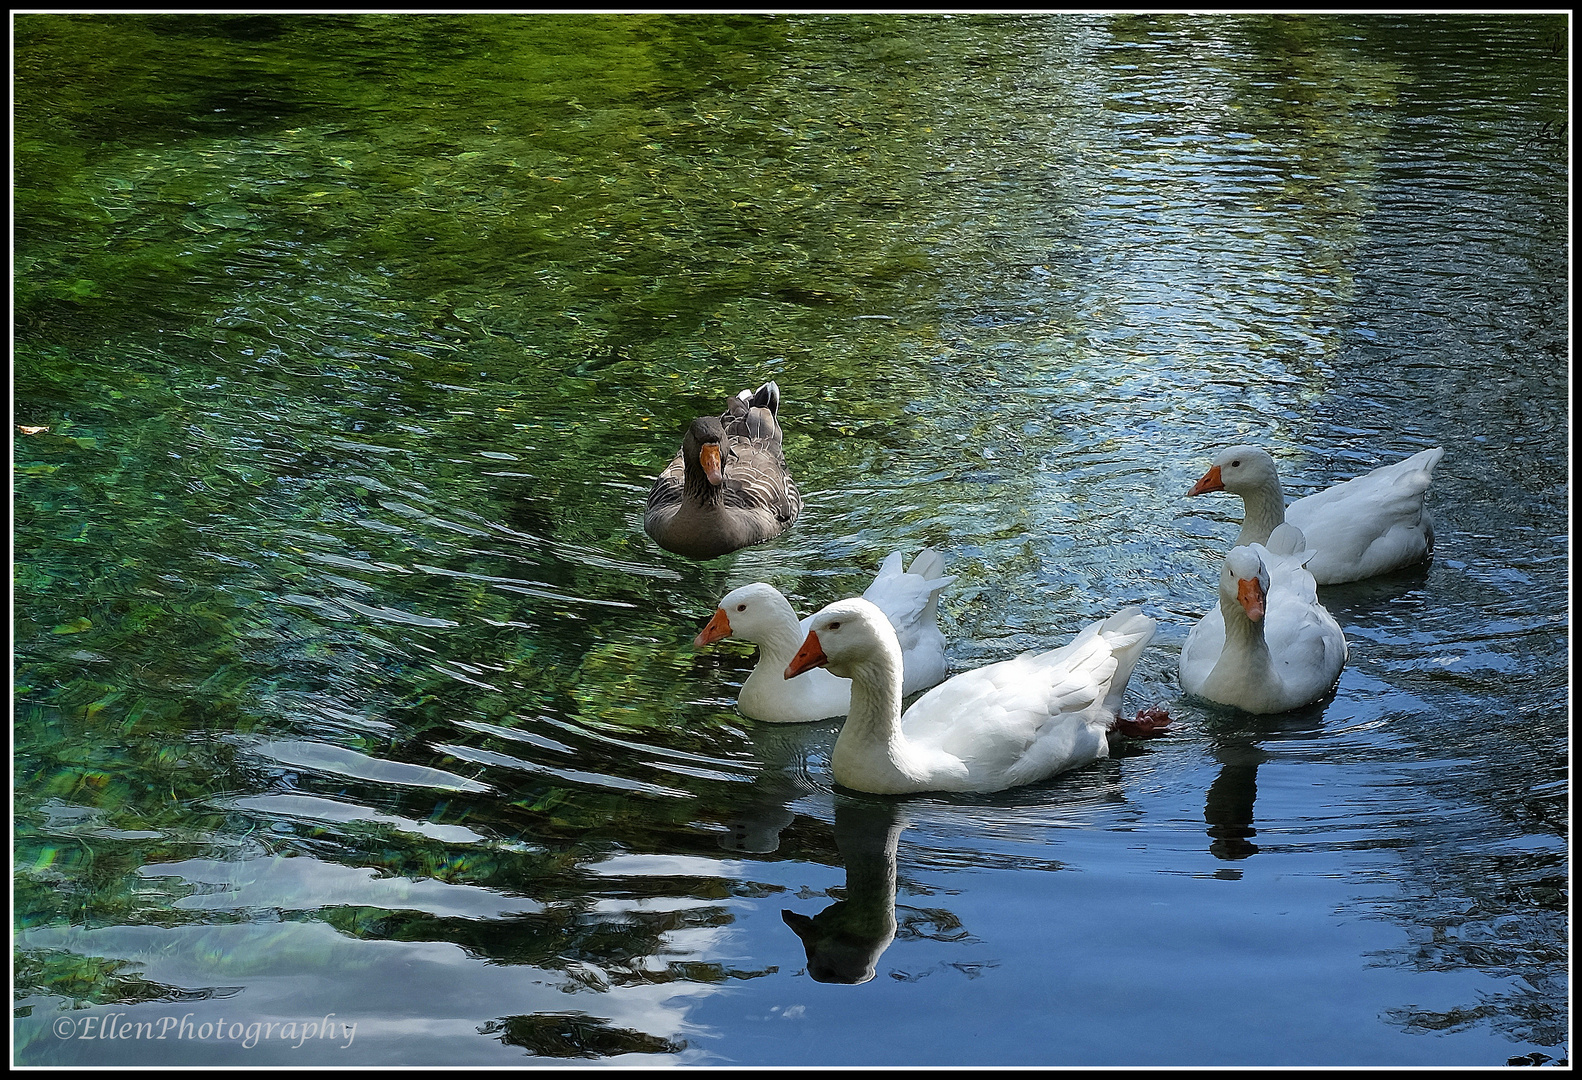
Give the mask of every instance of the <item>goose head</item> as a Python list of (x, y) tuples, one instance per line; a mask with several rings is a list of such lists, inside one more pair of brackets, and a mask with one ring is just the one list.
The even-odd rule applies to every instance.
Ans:
[(684, 461), (689, 480), (699, 469), (711, 488), (718, 488), (723, 482), (723, 467), (725, 459), (729, 452), (724, 426), (718, 417), (706, 416), (693, 419), (683, 440)]
[(898, 673), (902, 663), (899, 643), (888, 619), (875, 604), (859, 596), (828, 604), (810, 619), (808, 632), (801, 647), (786, 669), (785, 677), (790, 678), (814, 667), (823, 666), (840, 678), (852, 678), (852, 670), (863, 663), (887, 659)]
[(1278, 472), (1273, 458), (1260, 448), (1248, 445), (1239, 445), (1222, 450), (1215, 458), (1210, 468), (1188, 493), (1189, 497), (1220, 490), (1240, 494), (1267, 486), (1272, 479), (1278, 486)]
[(1258, 553), (1248, 546), (1240, 546), (1232, 549), (1226, 558), (1222, 568), (1220, 588), (1222, 599), (1230, 599), (1244, 611), (1247, 619), (1253, 623), (1260, 623), (1265, 616), (1270, 579), (1268, 572)]
[(695, 639), (694, 646), (698, 648), (723, 638), (735, 637), (761, 644), (772, 631), (789, 623), (794, 631), (798, 622), (789, 601), (777, 589), (765, 583), (752, 583), (733, 590), (721, 599), (712, 617)]
[(874, 978), (878, 959), (893, 940), (896, 928), (892, 896), (887, 929), (880, 922), (880, 932), (875, 932), (873, 915), (845, 901), (838, 901), (811, 918), (790, 910), (782, 910), (782, 919), (802, 940), (807, 957), (807, 973), (814, 981), (839, 984), (862, 984)]

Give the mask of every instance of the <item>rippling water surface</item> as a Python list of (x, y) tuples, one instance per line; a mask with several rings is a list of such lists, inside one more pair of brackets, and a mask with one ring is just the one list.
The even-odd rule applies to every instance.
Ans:
[[(15, 22), (15, 1061), (22, 1064), (1481, 1065), (1569, 1060), (1567, 28), (1564, 16), (22, 16)], [(719, 595), (752, 579), (776, 583), (802, 613), (864, 588), (886, 554), (927, 544), (960, 576), (940, 604), (954, 670), (1056, 643), (1129, 602), (1160, 621), (1127, 704), (1166, 703), (1173, 734), (1048, 782), (995, 795), (882, 799), (834, 789), (827, 761), (839, 723), (763, 726), (734, 712), (751, 649), (690, 644)], [(1322, 593), (1352, 647), (1333, 700), (1256, 719), (1181, 697), (1175, 663), (1240, 515), (1230, 496), (1184, 497), (1217, 447), (1261, 443), (1298, 496), (1439, 444), (1432, 563)], [(641, 531), (642, 500), (689, 419), (770, 377), (781, 384), (787, 456), (808, 503), (778, 541), (702, 565), (659, 551)]]

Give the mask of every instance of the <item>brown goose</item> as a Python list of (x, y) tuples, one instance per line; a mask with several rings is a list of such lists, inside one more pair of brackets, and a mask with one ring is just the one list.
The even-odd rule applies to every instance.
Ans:
[(699, 417), (691, 423), (678, 454), (656, 479), (649, 495), (644, 520), (645, 531), (664, 549), (694, 559), (711, 559), (775, 537), (795, 520), (801, 508), (801, 497), (783, 459), (781, 431), (776, 418), (779, 404), (779, 387), (771, 380), (752, 392), (744, 390), (730, 400), (721, 417)]

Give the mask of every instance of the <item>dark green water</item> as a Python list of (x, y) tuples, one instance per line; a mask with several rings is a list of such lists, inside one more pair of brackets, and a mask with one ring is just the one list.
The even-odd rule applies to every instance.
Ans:
[[(21, 16), (15, 30), (14, 633), (15, 1063), (29, 1065), (562, 1064), (1485, 1065), (1569, 1059), (1567, 27), (1563, 16)], [(1127, 701), (1167, 703), (1178, 731), (1119, 758), (1001, 796), (873, 799), (833, 791), (827, 762), (837, 725), (758, 726), (731, 708), (749, 651), (690, 644), (720, 594), (748, 580), (775, 582), (802, 613), (864, 588), (885, 554), (928, 542), (960, 577), (941, 604), (955, 670), (1052, 644), (1131, 601), (1161, 621)], [(1264, 444), (1296, 496), (1438, 444), (1433, 563), (1323, 594), (1353, 652), (1331, 703), (1256, 720), (1180, 699), (1174, 664), (1239, 516), (1233, 499), (1183, 497), (1219, 445)], [(781, 384), (787, 453), (808, 507), (772, 544), (704, 565), (664, 554), (640, 530), (643, 496), (689, 419), (769, 377)], [(817, 982), (781, 910), (820, 914), (853, 932), (896, 918), (862, 985)]]

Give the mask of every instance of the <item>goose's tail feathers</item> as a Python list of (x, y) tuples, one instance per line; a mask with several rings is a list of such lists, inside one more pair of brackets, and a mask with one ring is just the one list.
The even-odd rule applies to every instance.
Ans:
[(758, 387), (756, 391), (750, 392), (744, 389), (738, 396), (745, 400), (750, 408), (765, 408), (777, 417), (780, 400), (780, 391), (776, 382), (770, 381)]
[(1157, 626), (1156, 621), (1144, 614), (1138, 606), (1130, 606), (1109, 617), (1099, 626), (1099, 632), (1109, 646), (1117, 664), (1105, 701), (1105, 707), (1112, 714), (1118, 714), (1129, 678), (1144, 650), (1154, 636)]

